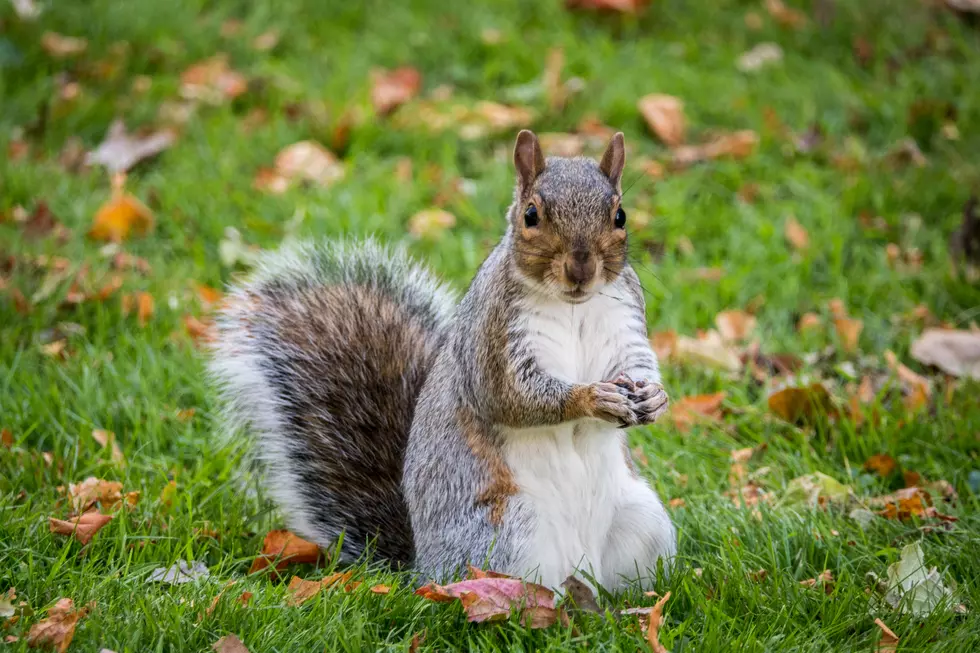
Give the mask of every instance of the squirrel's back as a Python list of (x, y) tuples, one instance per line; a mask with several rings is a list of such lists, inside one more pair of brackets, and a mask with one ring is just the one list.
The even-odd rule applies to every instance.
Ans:
[(250, 278), (234, 289), (218, 321), (219, 333), (210, 369), (221, 391), (229, 429), (244, 429), (255, 437), (254, 449), (265, 468), (268, 489), (279, 504), (292, 530), (326, 548), (345, 532), (341, 553), (347, 560), (359, 557), (368, 541), (374, 541), (378, 555), (403, 563), (413, 559), (413, 537), (400, 485), (405, 451), (416, 402), (455, 304), (454, 296), (400, 250), (389, 249), (370, 241), (294, 245), (264, 256)]

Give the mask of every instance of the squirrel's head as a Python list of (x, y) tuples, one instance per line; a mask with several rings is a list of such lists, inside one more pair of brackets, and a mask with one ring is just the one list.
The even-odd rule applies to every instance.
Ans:
[(538, 139), (531, 131), (523, 130), (518, 135), (514, 153), (517, 181), (514, 201), (508, 216), (511, 224), (513, 259), (518, 273), (535, 288), (571, 303), (583, 303), (604, 285), (613, 282), (624, 268), (627, 256), (626, 215), (621, 205), (621, 179), (625, 162), (624, 138), (621, 132), (613, 136), (600, 162), (585, 158), (544, 157)]

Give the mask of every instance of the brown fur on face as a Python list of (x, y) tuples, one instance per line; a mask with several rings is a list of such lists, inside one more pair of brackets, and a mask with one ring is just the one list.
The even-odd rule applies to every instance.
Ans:
[[(601, 284), (614, 282), (625, 265), (627, 257), (627, 230), (617, 228), (614, 223), (621, 196), (618, 184), (621, 170), (611, 178), (596, 162), (585, 158), (547, 158), (543, 170), (533, 169), (533, 175), (519, 169), (523, 161), (515, 156), (519, 171), (518, 189), (509, 214), (513, 238), (512, 250), (515, 267), (522, 276), (536, 286), (570, 300), (586, 297)], [(535, 227), (527, 227), (524, 212), (532, 205), (537, 209), (539, 220)]]

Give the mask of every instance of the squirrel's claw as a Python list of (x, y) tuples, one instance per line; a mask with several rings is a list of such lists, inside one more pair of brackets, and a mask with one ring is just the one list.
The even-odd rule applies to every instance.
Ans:
[(669, 407), (669, 399), (663, 387), (658, 384), (645, 384), (639, 387), (633, 398), (632, 404), (639, 424), (652, 424), (665, 414)]
[(621, 426), (630, 426), (637, 423), (637, 416), (627, 393), (619, 386), (613, 383), (597, 383), (592, 386), (593, 398), (593, 417), (617, 423)]

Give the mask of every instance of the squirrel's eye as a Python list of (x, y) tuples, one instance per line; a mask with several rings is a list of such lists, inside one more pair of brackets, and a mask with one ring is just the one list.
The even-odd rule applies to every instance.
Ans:
[(539, 222), (539, 218), (537, 208), (533, 205), (528, 206), (524, 214), (525, 221), (526, 227), (533, 227), (537, 226)]
[(621, 207), (617, 210), (614, 223), (616, 228), (622, 229), (625, 227), (626, 219), (626, 214), (623, 208)]

